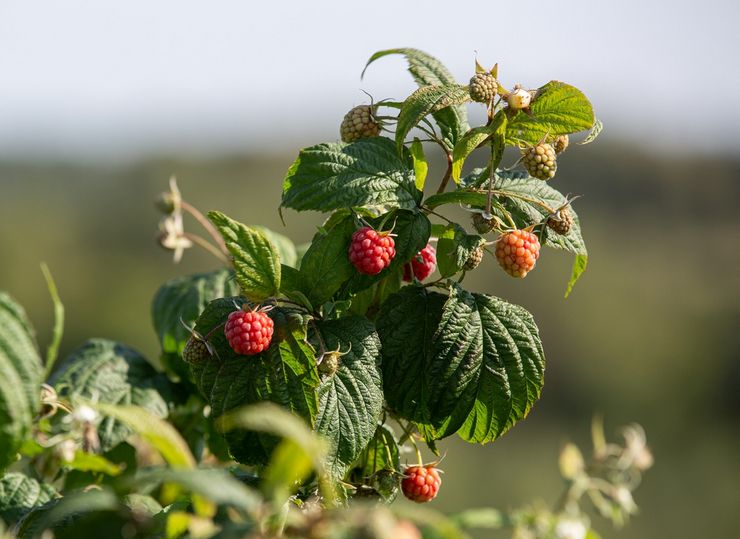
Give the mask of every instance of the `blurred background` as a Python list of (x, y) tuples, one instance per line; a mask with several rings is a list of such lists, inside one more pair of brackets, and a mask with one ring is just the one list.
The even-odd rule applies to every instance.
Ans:
[[(362, 82), (358, 74), (375, 50), (406, 46), (420, 48), (440, 58), (463, 83), (473, 74), (475, 54), (485, 66), (499, 61), (502, 83), (536, 87), (554, 78), (584, 89), (606, 127), (594, 145), (573, 147), (561, 157), (555, 188), (585, 196), (576, 203), (590, 252), (589, 268), (568, 300), (562, 299), (572, 258), (563, 252), (546, 250), (534, 272), (522, 283), (507, 277), (490, 257), (469, 279), (469, 286), (525, 305), (537, 318), (548, 358), (546, 391), (528, 419), (494, 444), (480, 448), (443, 441), (445, 484), (434, 507), (449, 513), (469, 506), (517, 507), (536, 499), (554, 503), (561, 489), (556, 456), (566, 440), (588, 445), (591, 416), (602, 413), (610, 435), (633, 420), (644, 425), (657, 462), (635, 495), (642, 512), (621, 532), (594, 516), (594, 525), (606, 537), (736, 537), (740, 496), (740, 347), (736, 336), (740, 323), (740, 146), (739, 74), (736, 69), (738, 4), (731, 1), (514, 2), (405, 3), (382, 1), (360, 6), (345, 2), (270, 3), (131, 0), (127, 2), (2, 0), (0, 10), (0, 286), (25, 305), (44, 345), (50, 336), (52, 309), (38, 264), (49, 264), (68, 311), (63, 354), (93, 335), (129, 342), (156, 361), (157, 345), (150, 323), (149, 303), (160, 282), (175, 276), (216, 267), (216, 260), (192, 249), (178, 266), (154, 242), (158, 216), (151, 202), (174, 173), (187, 200), (203, 210), (218, 209), (244, 222), (264, 224), (303, 243), (322, 217), (286, 211), (284, 228), (277, 213), (283, 175), (301, 147), (338, 139), (338, 125), (348, 109), (370, 99), (404, 98), (415, 87), (400, 57), (384, 58), (371, 67)], [(471, 108), (471, 122), (481, 120), (480, 111)]]

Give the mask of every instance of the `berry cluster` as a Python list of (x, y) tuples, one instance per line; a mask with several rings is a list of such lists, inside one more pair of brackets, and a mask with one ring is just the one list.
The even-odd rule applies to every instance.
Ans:
[(355, 231), (352, 237), (348, 251), (348, 256), (350, 261), (359, 273), (370, 275), (376, 275), (389, 266), (395, 255), (395, 246), (394, 241), (389, 232), (378, 232), (369, 227), (362, 227)]
[(525, 230), (517, 230), (505, 234), (497, 241), (495, 254), (498, 261), (502, 268), (510, 275), (514, 277), (521, 278), (525, 277), (529, 271), (533, 269), (539, 256), (540, 248), (540, 244), (536, 235)]
[(413, 466), (406, 468), (401, 485), (402, 491), (405, 497), (415, 502), (420, 503), (429, 502), (437, 496), (441, 483), (441, 479), (438, 470), (433, 466)]
[(261, 353), (269, 347), (272, 339), (274, 328), (273, 320), (263, 311), (239, 310), (229, 314), (225, 327), (225, 335), (233, 351), (242, 355), (253, 355)]

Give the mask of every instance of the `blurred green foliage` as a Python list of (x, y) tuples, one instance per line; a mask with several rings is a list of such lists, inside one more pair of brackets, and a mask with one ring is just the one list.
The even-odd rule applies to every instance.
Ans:
[[(450, 452), (441, 467), (448, 470), (435, 508), (448, 512), (479, 506), (516, 507), (540, 497), (552, 503), (562, 488), (556, 464), (559, 448), (568, 438), (586, 444), (591, 415), (598, 411), (606, 416), (608, 430), (636, 420), (645, 426), (657, 463), (635, 495), (642, 512), (622, 534), (594, 521), (605, 537), (730, 537), (736, 533), (736, 509), (740, 504), (738, 448), (740, 444), (740, 348), (734, 335), (740, 324), (740, 212), (740, 160), (653, 154), (601, 140), (594, 147), (573, 148), (559, 158), (558, 189), (586, 197), (574, 203), (586, 230), (590, 267), (567, 301), (562, 298), (572, 259), (568, 254), (546, 249), (534, 271), (523, 281), (508, 278), (490, 257), (466, 279), (471, 287), (524, 305), (538, 320), (548, 360), (544, 395), (528, 419), (494, 445), (478, 447), (451, 440), (438, 444)], [(310, 240), (320, 215), (286, 211), (284, 228), (277, 211), (283, 175), (295, 155), (254, 155), (208, 159), (160, 158), (129, 164), (54, 162), (0, 162), (0, 287), (22, 302), (38, 330), (42, 349), (51, 337), (52, 305), (38, 264), (48, 263), (67, 309), (67, 324), (61, 351), (63, 357), (89, 337), (105, 337), (130, 344), (156, 364), (158, 348), (149, 313), (151, 297), (163, 281), (178, 275), (217, 268), (219, 262), (193, 248), (178, 267), (154, 241), (158, 215), (151, 202), (174, 173), (186, 199), (203, 210), (217, 209), (245, 223), (264, 225), (293, 237), (297, 244)], [(194, 232), (198, 225), (189, 221), (185, 226)], [(435, 184), (433, 167), (428, 183)]]

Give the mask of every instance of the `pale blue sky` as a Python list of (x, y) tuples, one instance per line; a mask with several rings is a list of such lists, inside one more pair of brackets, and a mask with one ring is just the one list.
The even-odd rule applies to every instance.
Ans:
[(342, 115), (349, 107), (367, 101), (363, 88), (378, 98), (403, 98), (413, 87), (400, 58), (385, 58), (369, 69), (364, 82), (358, 78), (365, 61), (375, 50), (404, 46), (420, 47), (443, 60), (463, 83), (470, 77), (476, 50), (483, 64), (499, 62), (501, 79), (507, 86), (518, 82), (534, 87), (555, 78), (578, 86), (590, 96), (611, 137), (685, 144), (707, 150), (736, 150), (740, 133), (740, 77), (738, 69), (740, 7), (736, 1), (565, 0), (553, 1), (351, 2), (347, 1), (279, 2), (167, 0), (0, 0), (0, 156), (37, 152), (69, 156), (122, 155), (157, 152), (261, 151), (275, 143), (283, 149), (337, 138)]

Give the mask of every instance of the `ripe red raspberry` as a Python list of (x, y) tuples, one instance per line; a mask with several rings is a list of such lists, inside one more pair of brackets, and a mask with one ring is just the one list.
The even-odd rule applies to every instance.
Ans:
[(423, 249), (414, 256), (410, 263), (404, 265), (404, 271), (403, 280), (409, 282), (413, 280), (411, 274), (413, 270), (413, 276), (421, 282), (434, 272), (436, 265), (436, 250), (431, 244), (427, 244)]
[(264, 312), (239, 310), (229, 314), (225, 327), (225, 334), (230, 346), (237, 354), (248, 355), (256, 355), (269, 347), (274, 332), (274, 323)]
[(499, 263), (508, 274), (514, 277), (521, 278), (525, 277), (527, 273), (533, 269), (539, 256), (540, 244), (536, 235), (525, 230), (515, 230), (515, 231), (502, 235), (496, 244), (496, 257)]
[(439, 490), (441, 483), (441, 479), (437, 470), (434, 466), (427, 466), (423, 467), (417, 466), (412, 466), (405, 469), (405, 476), (401, 483), (403, 494), (409, 499), (418, 503), (428, 502), (435, 498)]
[(389, 232), (378, 232), (369, 227), (362, 227), (355, 231), (352, 237), (348, 251), (348, 256), (350, 261), (358, 272), (369, 275), (376, 275), (389, 266), (395, 255), (394, 241)]

